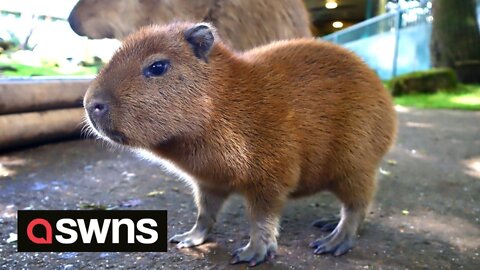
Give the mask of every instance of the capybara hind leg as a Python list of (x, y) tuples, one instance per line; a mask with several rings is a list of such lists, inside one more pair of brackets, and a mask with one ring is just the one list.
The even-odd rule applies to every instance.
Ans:
[(341, 217), (339, 223), (331, 233), (327, 237), (314, 241), (309, 245), (315, 249), (314, 254), (325, 254), (330, 253), (336, 256), (344, 254), (353, 247), (356, 239), (357, 230), (364, 220), (369, 205), (373, 197), (375, 189), (375, 179), (372, 174), (366, 175), (364, 174), (359, 177), (348, 179), (355, 182), (345, 183), (346, 182), (340, 183), (332, 190), (342, 202)]
[(208, 189), (200, 187), (196, 187), (194, 190), (195, 200), (198, 210), (197, 221), (190, 231), (181, 234), (177, 234), (168, 240), (177, 244), (177, 248), (185, 248), (199, 245), (204, 243), (216, 220), (216, 217), (225, 200), (228, 196), (228, 192), (214, 192)]

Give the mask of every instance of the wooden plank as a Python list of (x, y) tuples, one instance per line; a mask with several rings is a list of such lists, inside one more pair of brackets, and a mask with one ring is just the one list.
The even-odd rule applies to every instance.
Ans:
[(24, 79), (0, 79), (0, 115), (7, 114), (29, 112), (44, 110), (78, 107), (82, 106), (83, 97), (91, 81), (91, 77), (78, 79), (69, 78), (31, 79), (33, 78)]
[(31, 145), (53, 141), (61, 139), (76, 137), (80, 136), (80, 131), (83, 125), (82, 123), (85, 113), (83, 108), (75, 108), (71, 109), (67, 109), (51, 110), (39, 112), (20, 113), (18, 114), (0, 115), (0, 151)]

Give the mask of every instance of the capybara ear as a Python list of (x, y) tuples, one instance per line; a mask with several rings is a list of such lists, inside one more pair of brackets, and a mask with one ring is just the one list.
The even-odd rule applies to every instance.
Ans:
[(214, 43), (214, 33), (213, 35), (214, 30), (210, 24), (204, 23), (199, 23), (188, 29), (184, 33), (185, 38), (190, 45), (196, 57), (205, 61), (208, 62), (208, 56), (212, 47)]

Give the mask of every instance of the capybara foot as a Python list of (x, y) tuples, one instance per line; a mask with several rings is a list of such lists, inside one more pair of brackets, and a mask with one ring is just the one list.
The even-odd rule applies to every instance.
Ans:
[(331, 232), (337, 227), (340, 220), (339, 218), (332, 218), (328, 219), (322, 219), (314, 221), (315, 222), (311, 225), (318, 228), (320, 228), (320, 231), (325, 232)]
[(355, 240), (353, 236), (348, 235), (339, 231), (334, 231), (325, 238), (316, 240), (310, 243), (310, 247), (314, 248), (314, 254), (332, 254), (335, 256), (339, 256), (344, 254), (348, 252), (354, 245)]
[(230, 262), (231, 264), (235, 264), (244, 262), (250, 264), (248, 265), (252, 267), (264, 262), (269, 259), (273, 259), (276, 255), (277, 243), (265, 243), (262, 241), (259, 243), (252, 244), (251, 242), (244, 247), (240, 248), (233, 252), (232, 259)]
[(179, 243), (175, 246), (178, 248), (186, 248), (196, 246), (204, 243), (207, 237), (208, 232), (204, 231), (196, 230), (192, 230), (182, 234), (177, 234), (170, 238), (169, 242), (175, 243)]
[(365, 207), (342, 207), (341, 215), (341, 219), (336, 228), (325, 238), (316, 240), (310, 243), (310, 247), (314, 248), (314, 254), (332, 254), (335, 256), (339, 256), (348, 252), (354, 245), (358, 228), (365, 216)]

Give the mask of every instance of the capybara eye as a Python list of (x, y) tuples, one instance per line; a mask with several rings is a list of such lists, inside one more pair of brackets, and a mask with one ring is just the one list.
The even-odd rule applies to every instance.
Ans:
[(170, 62), (167, 60), (161, 60), (155, 62), (146, 68), (144, 69), (143, 73), (145, 77), (154, 77), (161, 76), (166, 73), (170, 65)]

